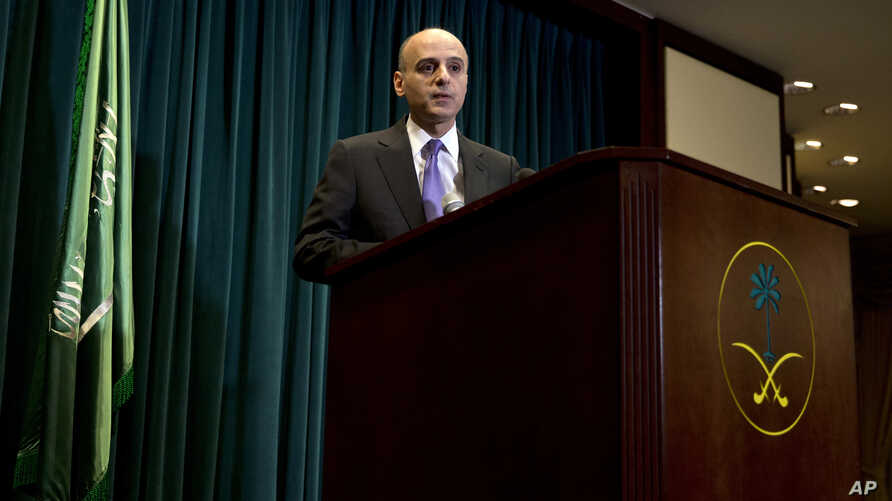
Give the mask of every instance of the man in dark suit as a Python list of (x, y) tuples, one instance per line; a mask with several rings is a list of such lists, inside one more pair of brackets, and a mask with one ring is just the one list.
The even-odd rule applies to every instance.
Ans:
[(427, 29), (408, 37), (399, 50), (399, 70), (394, 73), (393, 82), (396, 94), (407, 99), (410, 113), (390, 128), (337, 141), (330, 152), (325, 170), (305, 215), (295, 247), (294, 266), (300, 276), (306, 280), (323, 281), (325, 268), (443, 215), (441, 201), (446, 193), (468, 204), (512, 183), (519, 169), (516, 159), (468, 139), (458, 133), (455, 126), (455, 118), (463, 105), (467, 87), (468, 56), (462, 43), (451, 33), (440, 29)]

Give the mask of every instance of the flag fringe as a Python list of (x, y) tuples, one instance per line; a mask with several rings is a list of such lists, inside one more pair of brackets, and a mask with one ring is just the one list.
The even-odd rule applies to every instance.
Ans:
[(107, 501), (109, 498), (108, 472), (106, 470), (101, 479), (81, 498), (81, 501)]
[(94, 12), (95, 7), (94, 0), (87, 0), (85, 8), (84, 27), (82, 38), (82, 44), (78, 64), (77, 82), (76, 84), (74, 110), (72, 120), (73, 124), (72, 131), (72, 148), (70, 156), (70, 166), (73, 167), (76, 160), (79, 143), (81, 120), (83, 113), (84, 96), (86, 88), (87, 68), (87, 63), (90, 55)]
[[(30, 450), (20, 453), (16, 459), (13, 488), (37, 483), (38, 471), (39, 448), (36, 447)], [(112, 411), (117, 412), (130, 398), (134, 391), (134, 381), (133, 366), (114, 384), (112, 394)], [(102, 480), (88, 492), (83, 499), (87, 501), (103, 501), (107, 499), (108, 482), (105, 474)]]
[(37, 481), (38, 471), (38, 467), (39, 449), (35, 448), (19, 455), (16, 460), (13, 488), (25, 485), (33, 484)]
[(112, 411), (116, 412), (127, 402), (134, 392), (134, 380), (133, 367), (131, 366), (124, 375), (122, 375), (114, 385), (112, 392)]

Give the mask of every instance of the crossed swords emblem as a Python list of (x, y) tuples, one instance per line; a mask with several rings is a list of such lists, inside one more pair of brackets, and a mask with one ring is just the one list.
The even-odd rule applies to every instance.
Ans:
[(777, 359), (772, 368), (770, 369), (755, 350), (746, 344), (740, 342), (736, 342), (731, 345), (744, 349), (753, 356), (759, 364), (767, 377), (764, 383), (760, 381), (761, 392), (753, 392), (753, 397), (754, 401), (757, 405), (762, 403), (767, 397), (769, 386), (773, 391), (773, 401), (777, 401), (781, 407), (787, 407), (788, 403), (788, 398), (781, 395), (781, 386), (775, 382), (774, 378), (775, 374), (783, 363), (788, 360), (795, 358), (803, 358), (802, 355), (793, 352), (788, 353)]

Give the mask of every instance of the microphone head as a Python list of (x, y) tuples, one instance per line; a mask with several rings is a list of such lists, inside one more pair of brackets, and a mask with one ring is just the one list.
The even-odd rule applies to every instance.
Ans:
[(517, 172), (516, 177), (518, 181), (520, 181), (525, 179), (537, 173), (538, 172), (534, 170), (529, 168), (522, 168)]
[(464, 206), (464, 202), (460, 198), (455, 192), (449, 192), (444, 195), (441, 201), (441, 206), (442, 206), (444, 215), (455, 211)]

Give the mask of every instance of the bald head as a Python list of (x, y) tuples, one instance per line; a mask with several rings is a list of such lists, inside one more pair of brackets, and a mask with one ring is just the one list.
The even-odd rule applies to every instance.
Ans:
[(465, 49), (461, 41), (451, 33), (445, 30), (438, 28), (427, 28), (416, 33), (406, 38), (401, 44), (398, 55), (398, 71), (406, 72), (407, 60), (406, 53), (412, 44), (419, 39), (423, 42), (431, 38), (446, 40), (450, 39), (459, 44), (464, 54), (465, 63), (467, 64), (468, 57)]
[(398, 96), (406, 98), (412, 120), (426, 131), (433, 137), (440, 137), (454, 125), (455, 119), (464, 102), (468, 80), (467, 65), (468, 55), (460, 40), (450, 33), (441, 29), (427, 29), (410, 36), (402, 45), (399, 56), (399, 70), (395, 71), (393, 77), (394, 90)]

